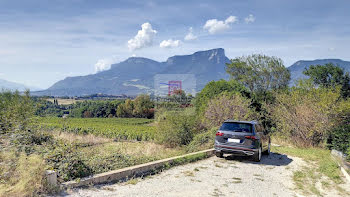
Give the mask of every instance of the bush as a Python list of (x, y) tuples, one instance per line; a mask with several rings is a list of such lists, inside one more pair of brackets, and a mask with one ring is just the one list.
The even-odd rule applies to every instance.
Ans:
[(234, 94), (223, 93), (215, 98), (208, 102), (208, 106), (204, 114), (204, 118), (202, 122), (207, 128), (210, 128), (220, 126), (224, 121), (228, 119), (241, 120), (248, 120), (257, 119), (258, 117), (257, 113), (252, 109), (250, 107), (251, 103), (250, 99), (245, 98), (238, 93)]
[(0, 133), (12, 132), (18, 130), (26, 130), (30, 124), (32, 119), (33, 113), (34, 108), (29, 95), (29, 92), (25, 92), (25, 96), (21, 96), (18, 92), (11, 93), (13, 92), (0, 92)]
[(23, 153), (7, 152), (0, 152), (0, 196), (36, 196), (46, 191), (44, 187), (45, 183), (44, 175), (46, 166), (44, 160), (39, 156), (34, 154), (27, 156)]
[(347, 151), (347, 159), (350, 163), (350, 146)]
[(83, 162), (82, 157), (77, 149), (77, 147), (73, 145), (64, 143), (58, 140), (58, 143), (54, 145), (54, 148), (49, 150), (45, 155), (45, 159), (50, 166), (58, 173), (59, 180), (60, 182), (72, 180), (76, 178), (80, 178), (83, 177), (88, 176), (92, 174), (92, 170)]
[(169, 147), (174, 147), (182, 145), (187, 145), (192, 139), (195, 132), (196, 120), (194, 115), (184, 112), (166, 112), (159, 121), (157, 127), (156, 137), (155, 137), (158, 142), (163, 144)]
[[(19, 131), (15, 132), (8, 137), (10, 144), (14, 148), (18, 151), (24, 151), (27, 155), (31, 154), (35, 152), (38, 145), (51, 144), (54, 142), (53, 136), (50, 134), (46, 132), (33, 130), (33, 131), (29, 130), (27, 131)], [(6, 135), (2, 136), (5, 137), (5, 136)]]
[(234, 80), (227, 81), (223, 80), (218, 80), (220, 81), (212, 81), (207, 84), (206, 85), (201, 91), (202, 92), (198, 93), (195, 99), (195, 104), (196, 110), (198, 115), (203, 115), (206, 109), (207, 105), (209, 101), (210, 100), (216, 97), (220, 94), (224, 92), (235, 93), (239, 93), (246, 97), (249, 97), (250, 95), (247, 89), (241, 84)]
[(338, 150), (344, 152), (342, 153), (346, 153), (347, 149), (350, 148), (350, 125), (344, 125), (337, 127), (331, 131), (330, 135), (328, 139), (328, 144), (329, 148)]
[(339, 91), (335, 91), (327, 89), (314, 87), (308, 83), (302, 83), (297, 87), (293, 87), (291, 91), (276, 94), (275, 101), (273, 104), (267, 104), (265, 108), (275, 122), (276, 126), (276, 130), (281, 132), (281, 135), (283, 135), (290, 139), (295, 144), (301, 146), (317, 146), (327, 138), (329, 130), (335, 125), (335, 121), (333, 118), (335, 115), (335, 110), (340, 96)]
[(215, 127), (205, 132), (201, 133), (198, 134), (194, 136), (192, 141), (188, 144), (187, 149), (186, 147), (187, 152), (193, 152), (209, 148), (212, 148), (214, 144), (215, 137), (216, 131), (217, 133), (218, 128)]

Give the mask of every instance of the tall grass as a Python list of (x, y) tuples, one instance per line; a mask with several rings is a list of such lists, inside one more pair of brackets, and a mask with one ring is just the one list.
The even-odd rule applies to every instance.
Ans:
[(34, 196), (38, 195), (43, 192), (44, 192), (45, 188), (44, 189), (45, 181), (44, 176), (46, 164), (40, 156), (34, 154), (27, 156), (23, 153), (17, 154), (14, 152), (0, 152), (0, 197), (11, 196)]

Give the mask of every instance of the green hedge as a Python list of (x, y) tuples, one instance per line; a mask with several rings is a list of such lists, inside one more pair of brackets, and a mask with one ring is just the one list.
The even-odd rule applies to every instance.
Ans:
[(329, 137), (328, 141), (328, 145), (330, 149), (334, 149), (344, 152), (342, 153), (346, 153), (348, 149), (349, 151), (350, 145), (350, 125), (343, 125), (332, 130)]

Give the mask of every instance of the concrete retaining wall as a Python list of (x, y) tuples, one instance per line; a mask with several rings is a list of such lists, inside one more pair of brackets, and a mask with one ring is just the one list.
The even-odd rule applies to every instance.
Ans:
[(166, 166), (171, 165), (180, 159), (185, 159), (188, 157), (197, 155), (202, 154), (206, 154), (206, 156), (212, 156), (214, 152), (214, 149), (209, 149), (207, 150), (201, 151), (180, 156), (165, 159), (147, 163), (129, 167), (112, 171), (94, 175), (90, 177), (83, 178), (79, 181), (71, 181), (63, 183), (62, 186), (65, 188), (79, 187), (82, 186), (99, 184), (111, 182), (115, 182), (126, 179), (146, 175), (156, 171)]

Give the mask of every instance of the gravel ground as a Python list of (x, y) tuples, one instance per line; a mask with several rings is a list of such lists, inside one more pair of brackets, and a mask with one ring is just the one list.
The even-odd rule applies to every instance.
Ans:
[(123, 183), (95, 186), (88, 188), (75, 189), (68, 191), (61, 195), (74, 197), (81, 196), (176, 196), (300, 196), (293, 189), (294, 187), (292, 177), (293, 172), (306, 164), (302, 159), (273, 153), (268, 156), (263, 156), (261, 163), (253, 162), (244, 158), (231, 157), (221, 158), (213, 157), (193, 163), (175, 167), (156, 175), (150, 176), (143, 179), (138, 179)]

